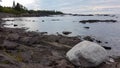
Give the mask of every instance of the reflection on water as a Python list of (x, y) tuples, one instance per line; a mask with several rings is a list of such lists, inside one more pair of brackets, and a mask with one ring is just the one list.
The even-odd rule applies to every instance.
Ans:
[[(47, 34), (56, 34), (57, 32), (61, 34), (62, 34), (63, 31), (66, 31), (73, 32), (69, 35), (72, 36), (82, 35), (86, 36), (88, 35), (96, 38), (97, 39), (107, 42), (109, 43), (107, 44), (102, 43), (101, 45), (105, 45), (113, 47), (111, 48), (113, 49), (109, 52), (111, 53), (111, 51), (112, 51), (112, 55), (119, 55), (120, 57), (120, 44), (119, 46), (120, 42), (120, 16), (115, 17), (107, 16), (54, 16), (56, 17), (52, 16), (54, 17), (26, 17), (10, 18), (3, 18), (6, 20), (13, 20), (11, 21), (6, 21), (4, 27), (17, 28), (29, 28), (28, 30), (32, 31), (47, 32), (49, 33)], [(101, 22), (97, 23), (91, 23), (91, 24), (89, 23), (83, 24), (78, 21), (85, 20), (97, 20), (95, 19), (100, 20), (117, 20), (118, 22), (114, 23), (110, 22), (112, 23)], [(84, 27), (89, 27), (89, 29), (85, 29)], [(14, 26), (15, 23), (18, 26)]]

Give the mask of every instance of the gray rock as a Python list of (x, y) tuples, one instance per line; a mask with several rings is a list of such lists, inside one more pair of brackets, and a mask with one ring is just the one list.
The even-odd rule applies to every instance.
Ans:
[(15, 48), (19, 46), (17, 43), (5, 40), (4, 39), (4, 43), (0, 46), (5, 48), (8, 49), (17, 49)]
[(15, 59), (8, 54), (7, 55), (5, 54), (0, 53), (0, 63), (5, 64), (10, 64), (19, 65), (19, 63), (15, 60), (17, 59)]
[(6, 38), (0, 35), (0, 44), (4, 44), (3, 43), (5, 39)]
[(14, 27), (19, 26), (16, 24), (14, 24)]
[(39, 37), (24, 37), (20, 39), (20, 43), (21, 42), (25, 44), (31, 45), (34, 44), (39, 43)]
[(77, 66), (88, 67), (93, 67), (97, 66), (108, 59), (107, 51), (102, 47), (99, 45), (95, 43), (87, 41), (82, 41), (84, 42), (79, 43), (72, 48), (72, 49), (67, 52), (66, 56), (69, 60), (70, 61), (75, 65)]
[(47, 32), (40, 32), (41, 35), (45, 35), (49, 33)]
[(21, 37), (19, 41), (24, 44), (29, 44), (32, 38), (33, 37), (23, 37), (22, 39)]
[(65, 35), (68, 35), (72, 33), (73, 32), (66, 31), (61, 32)]
[(90, 29), (90, 27), (86, 27), (88, 26), (84, 27), (86, 29)]
[(11, 64), (0, 64), (0, 68), (20, 68), (16, 66)]
[(20, 36), (16, 33), (12, 33), (14, 34), (9, 34), (7, 37), (7, 39), (14, 41), (19, 40)]
[(20, 53), (22, 58), (23, 59), (25, 59), (22, 61), (27, 62), (31, 62), (30, 58), (31, 59), (32, 52), (28, 51), (26, 52), (22, 52)]
[(87, 36), (82, 39), (93, 42), (94, 40), (95, 39), (89, 36)]

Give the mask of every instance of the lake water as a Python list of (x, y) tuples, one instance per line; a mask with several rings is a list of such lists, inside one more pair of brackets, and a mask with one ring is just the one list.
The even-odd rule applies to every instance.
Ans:
[[(112, 50), (109, 51), (109, 54), (112, 55), (116, 56), (120, 56), (120, 15), (112, 16), (97, 16), (99, 15), (91, 16), (74, 16), (66, 15), (64, 16), (59, 16), (43, 17), (22, 17), (8, 18), (4, 18), (4, 20), (8, 20), (10, 21), (6, 21), (4, 27), (15, 28), (28, 28), (28, 31), (46, 32), (48, 32), (48, 34), (56, 34), (57, 32), (61, 34), (62, 34), (63, 31), (69, 31), (73, 33), (68, 36), (79, 36), (77, 35), (84, 36), (91, 36), (99, 40), (101, 40), (107, 42), (108, 42), (108, 44), (102, 43), (100, 44), (103, 45), (112, 47)], [(89, 23), (83, 24), (78, 21), (85, 20), (97, 20), (95, 19), (100, 20), (117, 20), (117, 22), (116, 23), (108, 22), (110, 23), (105, 22), (91, 23)], [(89, 29), (83, 28), (85, 27), (90, 27)], [(17, 24), (17, 26), (14, 26), (14, 24)]]

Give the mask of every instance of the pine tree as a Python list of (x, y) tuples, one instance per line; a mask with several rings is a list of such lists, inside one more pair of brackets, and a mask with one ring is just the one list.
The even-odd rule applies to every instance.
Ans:
[(21, 6), (18, 2), (17, 5), (15, 7), (16, 10), (20, 11), (21, 10)]
[(13, 1), (13, 8), (15, 8), (15, 1)]

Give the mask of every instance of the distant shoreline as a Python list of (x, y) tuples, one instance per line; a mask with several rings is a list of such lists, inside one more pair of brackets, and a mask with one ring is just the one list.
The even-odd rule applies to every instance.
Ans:
[(8, 13), (0, 12), (0, 18), (13, 17), (39, 17), (46, 16), (57, 15), (61, 15), (61, 16), (65, 15), (78, 16), (95, 16), (93, 15), (102, 16), (108, 16), (115, 17), (115, 14), (70, 14), (72, 13), (68, 14), (70, 13), (66, 14), (68, 13), (58, 14), (44, 14), (40, 13), (42, 14), (38, 14), (32, 13), (33, 14), (24, 13), (17, 15), (10, 13)]

